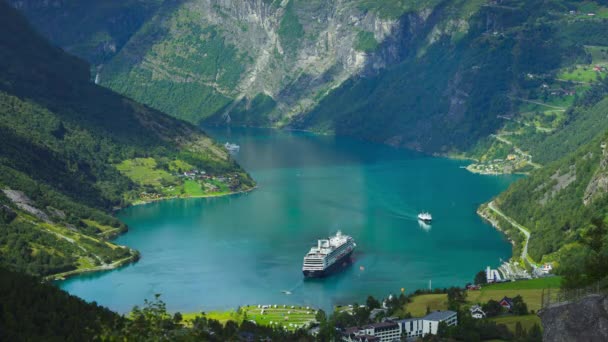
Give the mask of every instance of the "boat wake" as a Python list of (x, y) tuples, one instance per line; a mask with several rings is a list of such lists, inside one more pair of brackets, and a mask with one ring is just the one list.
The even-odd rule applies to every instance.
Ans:
[(281, 290), (282, 293), (286, 295), (290, 295), (293, 294), (294, 291), (303, 285), (304, 281), (302, 280), (300, 280), (297, 284), (290, 289), (288, 290)]

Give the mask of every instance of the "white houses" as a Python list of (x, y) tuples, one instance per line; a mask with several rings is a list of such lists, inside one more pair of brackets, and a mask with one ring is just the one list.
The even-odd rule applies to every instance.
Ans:
[(353, 327), (346, 329), (343, 340), (347, 342), (372, 341), (376, 338), (380, 342), (399, 341), (402, 335), (407, 338), (418, 337), (422, 337), (428, 334), (437, 334), (439, 323), (444, 322), (449, 326), (453, 326), (457, 325), (457, 313), (453, 311), (437, 311), (429, 314), (424, 317), (390, 321), (372, 324), (364, 327)]
[(471, 316), (472, 317), (476, 319), (479, 319), (487, 317), (485, 313), (479, 305), (474, 305), (469, 308)]
[(401, 328), (399, 324), (395, 322), (383, 322), (367, 325), (361, 328), (357, 327), (353, 327), (346, 329), (346, 333), (343, 337), (343, 341), (350, 342), (368, 341), (389, 342), (399, 340), (401, 335)]
[(440, 322), (445, 322), (449, 326), (453, 326), (457, 325), (457, 313), (453, 311), (447, 310), (445, 311), (436, 311), (431, 313), (427, 315), (423, 318), (423, 335), (429, 333), (434, 335), (437, 334), (438, 327)]
[(410, 319), (399, 320), (399, 324), (401, 325), (403, 335), (408, 338), (415, 337), (422, 337), (424, 332), (423, 328), (424, 324), (423, 322), (423, 318), (412, 318)]

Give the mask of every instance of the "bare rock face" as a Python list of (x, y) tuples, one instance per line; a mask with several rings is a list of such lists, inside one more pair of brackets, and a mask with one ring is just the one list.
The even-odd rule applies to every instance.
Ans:
[(583, 199), (583, 203), (586, 205), (590, 204), (593, 200), (608, 192), (608, 154), (606, 150), (606, 144), (605, 142), (601, 144), (602, 154), (599, 167), (591, 180), (588, 185), (585, 192)]
[(27, 212), (32, 215), (46, 222), (51, 222), (51, 221), (47, 214), (41, 210), (33, 206), (33, 202), (23, 192), (9, 189), (2, 190), (7, 197), (20, 209)]
[(608, 296), (593, 295), (585, 298), (577, 302), (564, 304), (559, 306), (549, 308), (540, 312), (543, 328), (543, 340), (561, 342), (582, 341), (593, 342), (608, 341)]

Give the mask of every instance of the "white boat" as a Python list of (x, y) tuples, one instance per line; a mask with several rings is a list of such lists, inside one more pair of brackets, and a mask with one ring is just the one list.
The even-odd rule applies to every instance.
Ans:
[(419, 220), (426, 223), (430, 223), (432, 220), (432, 216), (430, 213), (426, 212), (421, 212), (423, 213), (419, 213), (417, 217), (418, 219)]
[(240, 146), (239, 145), (227, 142), (224, 145), (224, 146), (228, 151), (232, 153), (233, 152), (238, 152), (240, 150)]
[(351, 255), (356, 246), (353, 238), (338, 231), (335, 235), (326, 239), (317, 240), (317, 246), (311, 248), (309, 252), (304, 257), (302, 270), (305, 277), (310, 278), (324, 277), (338, 270), (351, 263)]

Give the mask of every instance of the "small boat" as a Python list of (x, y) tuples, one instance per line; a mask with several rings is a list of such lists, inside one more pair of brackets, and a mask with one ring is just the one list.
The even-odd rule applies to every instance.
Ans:
[(432, 220), (432, 216), (430, 213), (426, 212), (421, 212), (423, 213), (419, 213), (417, 217), (418, 219), (419, 220), (425, 223), (430, 223)]
[(224, 145), (224, 146), (230, 153), (237, 152), (240, 150), (240, 146), (239, 145), (227, 142)]

